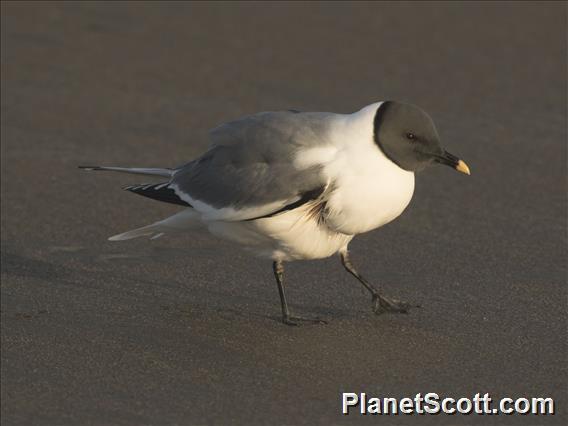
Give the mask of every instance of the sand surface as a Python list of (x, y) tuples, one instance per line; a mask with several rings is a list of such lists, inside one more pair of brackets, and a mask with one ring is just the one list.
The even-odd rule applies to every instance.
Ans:
[[(2, 425), (345, 424), (567, 424), (566, 149), (566, 3), (305, 4), (278, 5), (99, 3), (1, 3), (1, 223)], [(289, 109), (350, 112), (384, 98), (417, 103), (432, 115), (448, 150), (466, 160), (472, 171), (471, 178), (440, 166), (419, 174), (414, 199), (402, 217), (384, 228), (356, 238), (351, 245), (353, 261), (365, 275), (392, 296), (423, 304), (409, 315), (373, 316), (368, 295), (342, 268), (337, 258), (288, 265), (288, 298), (295, 313), (326, 317), (329, 325), (292, 328), (279, 324), (279, 301), (269, 262), (251, 258), (244, 252), (201, 231), (153, 241), (107, 242), (106, 237), (165, 217), (180, 209), (121, 191), (121, 186), (153, 179), (114, 174), (87, 174), (76, 169), (79, 164), (174, 166), (196, 157), (207, 147), (207, 130), (227, 120), (262, 110)], [(430, 392), (455, 398), (488, 392), (494, 397), (555, 397), (559, 414), (551, 417), (512, 416), (347, 417), (340, 415), (340, 396), (343, 391), (398, 397)]]

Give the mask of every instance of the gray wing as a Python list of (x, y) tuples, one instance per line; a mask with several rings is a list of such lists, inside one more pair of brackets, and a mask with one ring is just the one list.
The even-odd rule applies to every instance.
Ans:
[(321, 165), (300, 168), (294, 164), (294, 159), (299, 150), (326, 144), (334, 114), (326, 113), (299, 113), (282, 111), (261, 113), (219, 126), (211, 132), (212, 146), (203, 156), (175, 170), (168, 189), (173, 189), (181, 199), (199, 211), (213, 218), (227, 220), (244, 220), (271, 215), (298, 205), (321, 194), (327, 183), (322, 174)]

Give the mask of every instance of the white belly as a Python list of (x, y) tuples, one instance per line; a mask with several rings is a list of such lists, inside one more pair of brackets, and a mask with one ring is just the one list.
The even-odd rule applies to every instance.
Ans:
[(318, 224), (316, 220), (308, 217), (305, 213), (306, 208), (302, 207), (273, 217), (247, 222), (209, 222), (207, 225), (211, 233), (217, 236), (234, 242), (241, 245), (258, 256), (278, 260), (288, 261), (304, 259), (314, 259), (330, 257), (346, 246), (354, 236), (332, 231), (324, 225)]
[(230, 222), (215, 221), (207, 222), (207, 226), (212, 234), (237, 243), (259, 256), (279, 260), (289, 261), (303, 259), (315, 259), (328, 257), (347, 247), (354, 235), (375, 229), (391, 221), (400, 215), (408, 205), (412, 197), (414, 188), (414, 174), (401, 169), (381, 154), (377, 155), (376, 148), (372, 147), (371, 155), (362, 155), (357, 152), (354, 160), (344, 155), (341, 161), (335, 161), (327, 165), (325, 169), (334, 187), (327, 196), (326, 211), (324, 223), (320, 224), (306, 213), (311, 208), (307, 205), (276, 216), (252, 221)]

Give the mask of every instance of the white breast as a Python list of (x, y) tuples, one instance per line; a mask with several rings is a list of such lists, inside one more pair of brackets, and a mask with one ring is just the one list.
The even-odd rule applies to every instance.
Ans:
[(385, 166), (379, 161), (368, 161), (367, 164), (360, 164), (358, 169), (350, 169), (348, 173), (344, 172), (334, 180), (336, 188), (331, 195), (327, 205), (329, 210), (326, 222), (329, 227), (343, 233), (352, 234), (364, 233), (379, 227), (391, 221), (400, 215), (408, 205), (412, 197), (414, 188), (414, 174), (401, 169), (395, 170), (389, 166)]
[(386, 157), (374, 142), (372, 124), (376, 106), (372, 106), (348, 117), (335, 132), (339, 138), (332, 143), (337, 149), (337, 153), (332, 160), (325, 164), (324, 171), (334, 187), (327, 204), (329, 211), (326, 222), (330, 228), (346, 234), (359, 234), (379, 227), (391, 221), (400, 215), (410, 202), (414, 189), (414, 173), (403, 170)]

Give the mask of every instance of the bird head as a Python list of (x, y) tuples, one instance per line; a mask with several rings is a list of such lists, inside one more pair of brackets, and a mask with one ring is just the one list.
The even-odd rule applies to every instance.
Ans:
[(469, 175), (470, 171), (466, 163), (442, 148), (437, 130), (432, 120), (428, 114), (416, 106), (392, 101), (382, 102), (377, 110), (374, 120), (374, 140), (386, 156), (397, 165), (405, 170), (414, 172), (419, 171), (432, 164), (437, 163), (447, 165), (458, 171)]

